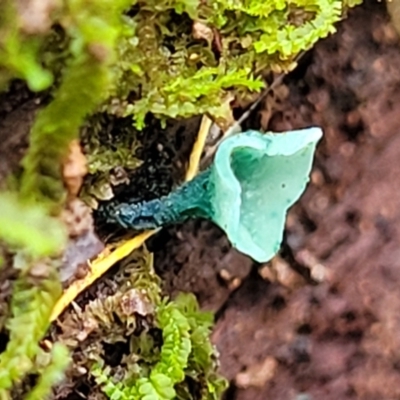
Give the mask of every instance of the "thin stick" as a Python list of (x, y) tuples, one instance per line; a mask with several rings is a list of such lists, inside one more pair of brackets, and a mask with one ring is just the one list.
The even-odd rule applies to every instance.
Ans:
[[(256, 108), (265, 98), (269, 93), (282, 84), (283, 80), (287, 73), (280, 73), (274, 80), (271, 85), (263, 90), (259, 96), (241, 116), (241, 117), (230, 126), (228, 128), (223, 134), (221, 138), (212, 146), (207, 149), (204, 157), (204, 161), (208, 161), (214, 154), (216, 150), (222, 141), (228, 137), (237, 133), (241, 131), (241, 125), (244, 121), (248, 119), (251, 114)], [(297, 65), (300, 59), (304, 56), (305, 52), (303, 51), (294, 59), (293, 63)]]
[(86, 276), (73, 282), (63, 293), (53, 308), (50, 320), (53, 321), (58, 318), (61, 313), (65, 310), (74, 299), (94, 282), (103, 275), (114, 265), (119, 261), (129, 255), (133, 251), (138, 248), (150, 237), (158, 231), (154, 230), (144, 232), (127, 241), (108, 255), (104, 253), (100, 253), (96, 259), (90, 264), (90, 269)]
[(206, 116), (203, 116), (198, 134), (197, 139), (193, 147), (190, 157), (188, 169), (186, 175), (185, 180), (188, 181), (192, 180), (196, 175), (198, 173), (199, 165), (202, 154), (212, 122), (212, 120)]
[(270, 86), (264, 89), (260, 95), (250, 107), (242, 114), (240, 118), (236, 121), (225, 131), (220, 139), (212, 146), (207, 149), (204, 158), (205, 161), (209, 160), (214, 154), (220, 143), (228, 137), (233, 135), (241, 131), (241, 125), (251, 114), (265, 97), (273, 90), (282, 83), (285, 74), (282, 73), (274, 80)]

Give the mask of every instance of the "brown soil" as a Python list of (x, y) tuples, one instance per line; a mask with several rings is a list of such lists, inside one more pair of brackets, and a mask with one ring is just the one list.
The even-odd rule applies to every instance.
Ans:
[(311, 182), (306, 193), (289, 215), (285, 243), (281, 255), (270, 266), (258, 265), (231, 249), (226, 239), (218, 229), (205, 222), (189, 222), (177, 228), (166, 230), (153, 240), (152, 247), (156, 255), (155, 264), (164, 279), (167, 291), (190, 290), (196, 294), (204, 307), (217, 312), (217, 321), (213, 338), (221, 354), (221, 372), (232, 381), (226, 400), (280, 400), (343, 399), (388, 400), (400, 397), (400, 317), (400, 233), (398, 226), (400, 219), (400, 197), (397, 182), (400, 170), (400, 49), (397, 35), (390, 25), (383, 4), (368, 4), (353, 11), (336, 34), (318, 44), (312, 53), (304, 58), (302, 64), (286, 81), (288, 95), (269, 119), (260, 111), (261, 120), (269, 129), (282, 130), (317, 125), (322, 126), (325, 132), (324, 140), (319, 147)]

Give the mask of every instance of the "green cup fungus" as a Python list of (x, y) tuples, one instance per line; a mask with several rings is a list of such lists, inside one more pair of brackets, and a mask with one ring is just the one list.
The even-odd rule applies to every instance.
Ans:
[(284, 133), (263, 133), (255, 131), (249, 131), (232, 136), (223, 141), (218, 148), (212, 165), (193, 180), (184, 184), (165, 197), (138, 204), (124, 203), (107, 205), (103, 210), (109, 222), (115, 222), (125, 227), (139, 230), (156, 228), (195, 217), (207, 218), (224, 230), (233, 246), (259, 262), (267, 262), (278, 252), (282, 239), (287, 210), (297, 201), (304, 191), (308, 182), (316, 146), (322, 135), (322, 129), (315, 127)]

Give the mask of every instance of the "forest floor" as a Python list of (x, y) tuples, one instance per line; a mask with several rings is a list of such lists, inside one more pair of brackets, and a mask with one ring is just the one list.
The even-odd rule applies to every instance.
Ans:
[[(216, 318), (213, 340), (220, 354), (221, 372), (231, 383), (225, 398), (229, 400), (351, 400), (390, 400), (400, 398), (400, 316), (400, 191), (396, 183), (400, 170), (400, 46), (398, 36), (390, 25), (384, 4), (368, 2), (350, 13), (349, 18), (339, 25), (337, 33), (317, 44), (313, 51), (303, 57), (298, 68), (270, 95), (246, 123), (246, 128), (265, 129), (278, 131), (320, 125), (326, 134), (319, 146), (310, 184), (304, 196), (290, 211), (282, 251), (271, 263), (260, 265), (232, 249), (223, 233), (209, 222), (196, 220), (163, 230), (149, 241), (148, 246), (154, 254), (154, 265), (163, 282), (166, 294), (187, 291), (195, 294), (203, 308), (215, 312)], [(165, 135), (146, 132), (141, 140), (148, 155), (130, 191), (145, 198), (167, 193), (171, 185), (182, 177), (184, 162), (188, 158), (198, 124), (197, 119), (192, 124), (176, 125)], [(0, 97), (0, 178), (14, 168), (26, 146), (25, 139), (40, 99), (17, 87), (14, 96)], [(8, 276), (0, 276), (0, 305), (9, 294)], [(102, 280), (91, 289), (92, 294), (102, 290)]]

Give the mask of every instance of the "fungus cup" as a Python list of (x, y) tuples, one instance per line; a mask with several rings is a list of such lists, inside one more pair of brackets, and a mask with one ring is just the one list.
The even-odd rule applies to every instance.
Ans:
[(259, 262), (267, 262), (278, 252), (281, 244), (287, 210), (297, 201), (304, 191), (308, 182), (316, 146), (322, 135), (322, 129), (315, 127), (282, 133), (262, 133), (255, 131), (249, 131), (235, 135), (223, 141), (219, 147), (211, 167), (180, 187), (165, 197), (138, 204), (125, 203), (114, 205), (107, 205), (104, 210), (108, 222), (115, 222), (126, 228), (140, 229), (151, 229), (195, 217), (202, 217), (211, 220), (224, 230), (233, 246)]

